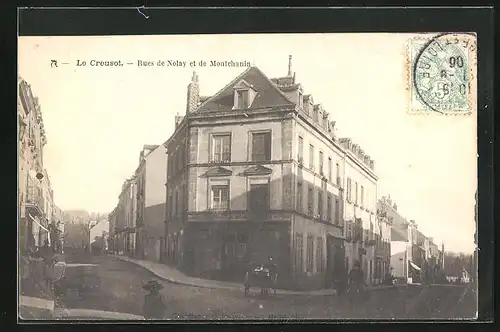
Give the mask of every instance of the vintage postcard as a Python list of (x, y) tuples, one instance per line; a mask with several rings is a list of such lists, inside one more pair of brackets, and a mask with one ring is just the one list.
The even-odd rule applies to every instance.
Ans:
[(18, 75), (19, 318), (24, 319), (83, 320), (105, 319), (134, 320), (206, 320), (475, 319), (477, 311), (477, 261), (475, 251), (477, 196), (477, 82), (476, 35), (466, 31), (452, 34), (363, 33), (19, 37)]

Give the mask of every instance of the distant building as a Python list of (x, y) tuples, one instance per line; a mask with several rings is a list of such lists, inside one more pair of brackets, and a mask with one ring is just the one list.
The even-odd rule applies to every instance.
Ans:
[(137, 206), (137, 201), (136, 180), (134, 176), (124, 182), (119, 198), (119, 202), (116, 211), (116, 219), (114, 236), (117, 237), (117, 249), (118, 253), (123, 253), (130, 256), (133, 256), (135, 252), (136, 232)]
[(412, 283), (414, 275), (418, 275), (421, 269), (413, 260), (413, 244), (417, 244), (416, 235), (416, 224), (414, 220), (408, 221), (398, 212), (397, 205), (390, 197), (383, 196), (379, 201), (380, 208), (391, 222), (391, 244), (390, 248), (391, 252), (391, 273), (394, 277), (402, 279), (409, 283)]
[(145, 145), (140, 154), (139, 165), (135, 173), (136, 185), (137, 210), (136, 247), (136, 254), (138, 258), (156, 261), (160, 261), (164, 247), (166, 205), (166, 178), (167, 158), (165, 146), (163, 145)]
[(117, 253), (118, 243), (118, 238), (119, 237), (115, 236), (116, 232), (117, 215), (117, 211), (118, 207), (115, 207), (111, 213), (109, 213), (108, 218), (109, 229), (108, 234), (108, 250), (113, 253)]
[(392, 226), (393, 218), (389, 217), (385, 208), (379, 200), (377, 203), (377, 226), (375, 232), (375, 260), (374, 283), (377, 284), (384, 282), (386, 277), (391, 276), (391, 254)]
[(81, 250), (88, 249), (90, 244), (90, 232), (89, 225), (82, 223), (71, 222), (65, 223), (64, 244), (65, 248), (64, 252), (70, 252), (76, 250)]

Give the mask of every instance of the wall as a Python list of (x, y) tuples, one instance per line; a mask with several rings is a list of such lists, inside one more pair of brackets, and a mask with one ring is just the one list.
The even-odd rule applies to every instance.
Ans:
[[(216, 133), (221, 133), (228, 132), (232, 133), (231, 142), (231, 164), (227, 165), (221, 165), (226, 169), (231, 170), (233, 175), (226, 177), (217, 177), (217, 180), (230, 179), (230, 190), (231, 204), (230, 208), (233, 210), (246, 210), (247, 206), (246, 194), (248, 190), (249, 182), (248, 178), (240, 174), (247, 169), (253, 164), (251, 161), (251, 132), (258, 130), (271, 130), (272, 134), (271, 151), (271, 158), (273, 161), (282, 160), (281, 123), (273, 122), (265, 122), (251, 125), (251, 131), (248, 126), (233, 125), (229, 125), (213, 127), (200, 127), (198, 130), (198, 141), (200, 142), (198, 163), (208, 163), (210, 158), (210, 135)], [(273, 170), (270, 176), (270, 209), (275, 210), (279, 210), (283, 209), (283, 195), (282, 180), (286, 174), (283, 164), (271, 164), (263, 162), (263, 165)], [(205, 172), (214, 166), (207, 165), (197, 167), (193, 169), (197, 180), (196, 201), (193, 211), (206, 211), (209, 207), (209, 183), (216, 179), (204, 177)], [(240, 162), (250, 163), (242, 165), (233, 164)]]
[(146, 157), (145, 167), (144, 200), (144, 219), (145, 231), (148, 237), (153, 237), (157, 239), (164, 236), (165, 230), (166, 206), (166, 176), (167, 158), (165, 146), (161, 145)]

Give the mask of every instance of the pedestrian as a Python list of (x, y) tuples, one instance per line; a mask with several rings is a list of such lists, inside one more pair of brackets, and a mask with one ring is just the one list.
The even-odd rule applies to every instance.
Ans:
[(45, 239), (44, 244), (41, 251), (43, 260), (43, 274), (46, 285), (50, 288), (52, 288), (53, 274), (54, 256), (51, 248), (47, 239)]
[(365, 278), (363, 270), (361, 268), (361, 264), (359, 261), (355, 261), (353, 268), (349, 273), (349, 290), (351, 294), (351, 299), (354, 300), (354, 298), (361, 298), (363, 294), (364, 290), (365, 282)]
[(341, 297), (345, 297), (344, 296), (347, 290), (348, 278), (348, 274), (346, 268), (343, 264), (340, 264), (337, 270), (335, 274), (334, 272), (334, 279), (337, 296)]
[(163, 295), (158, 291), (164, 287), (156, 281), (152, 280), (142, 287), (150, 293), (146, 294), (144, 301), (143, 314), (145, 319), (163, 319), (166, 308), (166, 304)]

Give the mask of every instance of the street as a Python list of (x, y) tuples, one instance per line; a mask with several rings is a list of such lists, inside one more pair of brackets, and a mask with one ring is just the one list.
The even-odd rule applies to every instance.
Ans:
[[(441, 312), (432, 306), (445, 307), (457, 302), (461, 292), (452, 292), (450, 296), (439, 296), (436, 301), (430, 301), (430, 296), (435, 295), (435, 291), (424, 293), (415, 289), (413, 293), (394, 289), (371, 291), (370, 297), (355, 305), (350, 305), (348, 300), (332, 296), (279, 295), (261, 299), (256, 289), (249, 297), (244, 297), (243, 293), (232, 290), (202, 288), (170, 283), (159, 279), (145, 269), (131, 263), (104, 256), (94, 256), (71, 263), (96, 264), (96, 266), (88, 266), (84, 289), (79, 293), (71, 288), (60, 300), (59, 307), (75, 309), (89, 309), (142, 315), (143, 300), (146, 293), (141, 287), (150, 280), (155, 280), (165, 286), (161, 291), (167, 303), (165, 319), (191, 320), (196, 319), (371, 319), (414, 318), (426, 314), (436, 318), (445, 318), (448, 312)], [(67, 273), (70, 278), (72, 270), (79, 267), (67, 267)], [(411, 299), (426, 304), (420, 306), (407, 300)]]

